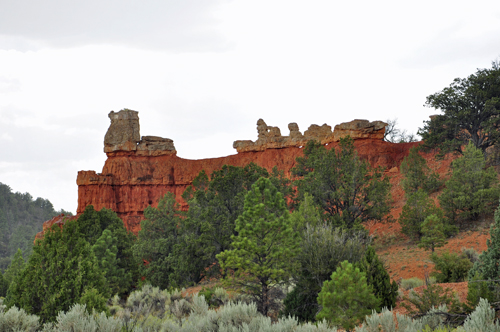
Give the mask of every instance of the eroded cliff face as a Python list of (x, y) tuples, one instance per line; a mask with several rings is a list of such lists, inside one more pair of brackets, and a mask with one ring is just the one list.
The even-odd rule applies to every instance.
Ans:
[(290, 132), (289, 136), (281, 136), (280, 128), (269, 126), (261, 119), (257, 122), (258, 141), (236, 141), (233, 146), (238, 150), (237, 154), (219, 158), (196, 160), (190, 160), (177, 157), (172, 140), (153, 136), (144, 136), (139, 140), (139, 127), (137, 111), (123, 110), (117, 113), (110, 113), (111, 124), (105, 139), (105, 151), (108, 157), (101, 173), (93, 171), (80, 171), (77, 178), (78, 190), (78, 213), (82, 213), (87, 205), (92, 204), (95, 209), (108, 208), (114, 210), (123, 221), (127, 228), (135, 233), (139, 231), (144, 209), (150, 205), (156, 206), (160, 198), (167, 192), (173, 192), (184, 210), (188, 208), (180, 196), (202, 169), (209, 175), (224, 165), (245, 166), (251, 162), (270, 170), (275, 166), (289, 176), (297, 157), (302, 155), (302, 149), (310, 138), (319, 140), (329, 149), (337, 147), (340, 138), (349, 135), (354, 138), (354, 145), (360, 157), (369, 161), (371, 165), (384, 167), (394, 186), (395, 206), (402, 206), (403, 196), (397, 191), (400, 178), (399, 166), (404, 157), (409, 154), (409, 148), (420, 143), (391, 143), (383, 141), (386, 123), (379, 121), (356, 120), (338, 125), (332, 131), (330, 126), (325, 124), (321, 126), (312, 125), (302, 134), (294, 122), (289, 125)]

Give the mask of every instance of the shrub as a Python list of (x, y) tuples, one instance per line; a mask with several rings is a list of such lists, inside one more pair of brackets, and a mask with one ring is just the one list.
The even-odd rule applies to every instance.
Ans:
[(67, 312), (61, 311), (57, 316), (55, 323), (46, 323), (43, 331), (48, 332), (70, 331), (75, 332), (88, 332), (93, 331), (120, 332), (122, 329), (122, 323), (119, 319), (112, 317), (108, 317), (103, 313), (96, 313), (94, 310), (93, 313), (89, 313), (85, 305), (76, 304)]
[(422, 290), (421, 294), (411, 290), (409, 296), (404, 298), (402, 305), (412, 315), (418, 315), (422, 316), (428, 313), (432, 308), (436, 308), (442, 305), (446, 305), (450, 313), (455, 313), (460, 312), (461, 308), (458, 300), (456, 294), (452, 292), (452, 290), (448, 288), (444, 289), (440, 286), (435, 284), (433, 285), (429, 285)]
[(424, 281), (416, 277), (413, 277), (409, 279), (402, 279), (401, 282), (401, 288), (408, 290), (424, 285)]
[(463, 254), (459, 255), (455, 253), (443, 252), (441, 256), (440, 256), (435, 253), (431, 255), (431, 259), (435, 266), (436, 271), (430, 274), (435, 277), (438, 283), (445, 283), (458, 282), (466, 280), (469, 271), (473, 265), (469, 259)]
[(0, 331), (4, 332), (9, 332), (26, 331), (28, 332), (33, 331), (37, 331), (39, 324), (39, 316), (27, 314), (23, 309), (19, 309), (13, 305), (7, 312), (0, 311)]
[(498, 322), (499, 321), (495, 321), (495, 312), (490, 306), (490, 305), (486, 299), (480, 299), (478, 305), (474, 311), (467, 317), (462, 327), (458, 327), (457, 331), (482, 331), (486, 332), (493, 331), (500, 331), (500, 326)]

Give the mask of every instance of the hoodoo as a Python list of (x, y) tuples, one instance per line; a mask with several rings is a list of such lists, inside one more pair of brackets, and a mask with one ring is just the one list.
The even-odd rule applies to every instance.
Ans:
[(224, 157), (198, 160), (190, 160), (177, 157), (174, 143), (171, 139), (154, 136), (140, 136), (140, 129), (138, 112), (126, 109), (109, 113), (111, 123), (104, 139), (104, 151), (108, 156), (101, 173), (93, 171), (80, 171), (77, 178), (78, 192), (78, 206), (77, 213), (82, 213), (87, 205), (92, 204), (95, 209), (108, 208), (116, 212), (129, 230), (138, 233), (145, 208), (150, 205), (156, 206), (160, 198), (167, 192), (173, 192), (183, 208), (188, 209), (186, 204), (180, 196), (202, 169), (209, 174), (225, 165), (244, 166), (252, 162), (269, 170), (276, 166), (288, 176), (297, 156), (302, 155), (302, 147), (310, 140), (317, 140), (331, 148), (335, 147), (340, 138), (349, 135), (354, 139), (354, 144), (359, 155), (375, 166), (385, 167), (391, 177), (399, 174), (399, 166), (402, 160), (408, 153), (409, 148), (417, 143), (404, 143), (396, 144), (383, 141), (386, 123), (379, 121), (356, 120), (336, 125), (333, 131), (329, 125), (311, 125), (302, 135), (296, 123), (290, 123), (288, 127), (290, 131), (289, 136), (282, 136), (279, 127), (268, 126), (262, 118), (257, 121), (258, 136), (256, 141), (247, 140), (234, 142), (233, 147), (237, 150), (237, 154)]

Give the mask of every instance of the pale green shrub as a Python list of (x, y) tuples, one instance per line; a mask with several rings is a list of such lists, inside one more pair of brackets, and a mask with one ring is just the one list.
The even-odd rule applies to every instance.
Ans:
[(229, 294), (223, 288), (219, 287), (217, 287), (214, 292), (212, 299), (220, 304), (226, 304), (229, 300)]
[(33, 331), (37, 331), (39, 324), (39, 318), (35, 315), (31, 315), (26, 313), (23, 309), (18, 309), (15, 305), (5, 312), (2, 308), (0, 315), (0, 331), (4, 332)]
[(413, 277), (413, 278), (401, 280), (401, 288), (408, 290), (424, 285), (424, 281), (416, 277)]
[(77, 304), (72, 306), (68, 312), (59, 312), (55, 323), (48, 323), (44, 325), (43, 331), (48, 332), (95, 332), (102, 331), (117, 332), (121, 331), (122, 323), (119, 319), (112, 317), (108, 317), (103, 313), (97, 313), (94, 311), (92, 315), (88, 313), (85, 305)]
[(423, 330), (427, 325), (431, 330), (440, 327), (444, 320), (443, 316), (435, 313), (440, 312), (447, 312), (447, 308), (444, 306), (440, 306), (439, 308), (430, 310), (428, 314), (418, 319), (413, 320), (408, 316), (396, 313), (396, 321), (392, 312), (384, 307), (379, 315), (376, 311), (372, 311), (372, 315), (366, 317), (362, 326), (355, 329), (356, 332), (415, 332)]
[(495, 312), (490, 306), (490, 305), (486, 299), (481, 298), (478, 305), (474, 311), (467, 318), (464, 323), (463, 327), (459, 327), (456, 331), (475, 332), (496, 332), (500, 331), (500, 326), (497, 319), (495, 322)]

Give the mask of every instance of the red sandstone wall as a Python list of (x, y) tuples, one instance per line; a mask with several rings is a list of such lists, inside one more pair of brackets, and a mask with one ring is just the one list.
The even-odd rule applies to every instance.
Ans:
[[(186, 210), (187, 206), (180, 196), (202, 169), (209, 175), (219, 169), (225, 164), (237, 166), (244, 166), (251, 162), (270, 170), (275, 166), (289, 176), (290, 170), (295, 164), (296, 157), (302, 155), (302, 149), (294, 147), (279, 149), (270, 149), (260, 152), (244, 152), (219, 158), (196, 160), (183, 159), (173, 155), (153, 156), (138, 156), (131, 152), (115, 152), (109, 153), (101, 174), (94, 171), (80, 171), (77, 178), (78, 190), (78, 208), (77, 213), (82, 213), (87, 205), (93, 204), (95, 209), (108, 208), (114, 210), (123, 220), (127, 228), (135, 233), (139, 231), (144, 209), (149, 205), (156, 206), (159, 199), (167, 192), (171, 192), (175, 194), (179, 202)], [(402, 143), (398, 144), (370, 139), (361, 139), (354, 142), (359, 155), (370, 162), (374, 166), (381, 166), (386, 168), (387, 175), (396, 180), (399, 174), (399, 166), (404, 157), (408, 154), (409, 148), (420, 143)], [(330, 143), (327, 148), (337, 147), (337, 143)], [(393, 198), (397, 201), (403, 199), (399, 194)], [(393, 181), (393, 185), (398, 185), (399, 180)]]

